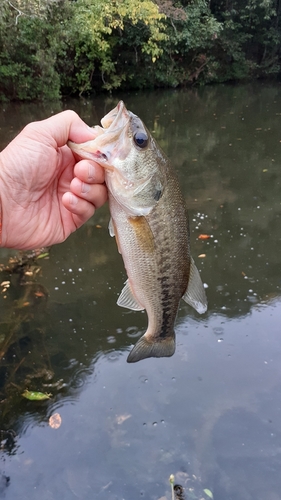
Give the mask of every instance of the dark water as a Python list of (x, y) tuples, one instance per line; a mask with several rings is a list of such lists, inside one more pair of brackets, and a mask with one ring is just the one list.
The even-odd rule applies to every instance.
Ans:
[[(95, 500), (171, 499), (169, 476), (173, 473), (184, 488), (186, 500), (208, 498), (203, 489), (209, 488), (216, 500), (278, 500), (281, 492), (281, 250), (281, 86), (259, 84), (251, 86), (219, 86), (197, 90), (144, 93), (121, 95), (128, 107), (142, 118), (176, 166), (190, 213), (192, 253), (207, 288), (209, 310), (202, 318), (182, 302), (176, 327), (177, 349), (173, 358), (143, 361), (132, 365), (125, 363), (129, 350), (146, 328), (146, 314), (118, 308), (116, 300), (125, 280), (123, 265), (113, 240), (108, 234), (108, 207), (103, 207), (92, 220), (64, 243), (51, 249), (49, 258), (36, 262), (42, 267), (34, 282), (21, 284), (20, 276), (3, 273), (1, 280), (11, 280), (10, 288), (0, 295), (0, 347), (3, 358), (0, 366), (1, 454), (0, 495), (9, 500)], [(92, 100), (73, 100), (59, 104), (1, 105), (0, 125), (2, 147), (27, 123), (69, 107), (76, 110), (88, 124), (95, 124), (119, 99), (105, 97)], [(53, 393), (48, 402), (29, 402), (20, 396), (25, 389)], [(49, 424), (49, 419), (55, 412), (61, 415), (61, 426), (55, 430)], [(5, 263), (11, 253), (2, 249), (1, 261)], [(197, 239), (200, 234), (210, 234), (209, 240)]]

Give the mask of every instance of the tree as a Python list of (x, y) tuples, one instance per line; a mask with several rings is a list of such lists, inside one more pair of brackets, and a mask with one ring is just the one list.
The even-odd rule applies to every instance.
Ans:
[[(78, 66), (81, 57), (88, 59), (88, 69), (83, 65), (84, 69), (80, 72), (81, 90), (90, 89), (96, 66), (100, 72), (104, 89), (112, 89), (120, 86), (121, 82), (126, 79), (126, 72), (117, 70), (117, 61), (114, 56), (116, 47), (120, 48), (120, 41), (123, 37), (125, 29), (134, 33), (133, 38), (139, 38), (140, 31), (142, 34), (141, 39), (142, 53), (147, 54), (153, 63), (162, 53), (161, 42), (166, 38), (164, 21), (165, 15), (160, 13), (157, 5), (150, 0), (77, 0), (75, 7), (74, 19), (77, 38), (75, 62)], [(132, 46), (134, 46), (134, 40), (131, 40)]]

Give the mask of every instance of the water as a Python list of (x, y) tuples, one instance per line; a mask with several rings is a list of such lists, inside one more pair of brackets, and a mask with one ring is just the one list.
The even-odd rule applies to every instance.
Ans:
[[(10, 335), (11, 339), (0, 368), (0, 379), (2, 444), (0, 494), (8, 500), (137, 499), (155, 500), (171, 498), (169, 476), (175, 474), (177, 483), (184, 487), (186, 500), (208, 498), (203, 490), (208, 487), (216, 500), (276, 500), (280, 498), (281, 432), (281, 341), (280, 336), (281, 290), (281, 199), (280, 195), (281, 179), (281, 89), (279, 85), (259, 84), (243, 86), (219, 86), (196, 90), (155, 92), (120, 95), (130, 109), (141, 117), (176, 166), (190, 214), (192, 253), (205, 283), (209, 306), (208, 312), (201, 317), (182, 302), (176, 326), (177, 348), (173, 358), (147, 360), (131, 365), (126, 364), (127, 353), (146, 329), (146, 314), (118, 308), (116, 300), (126, 278), (121, 258), (107, 229), (109, 216), (107, 206), (98, 211), (92, 220), (64, 243), (51, 249), (49, 258), (36, 262), (42, 268), (32, 285), (20, 284), (18, 275), (3, 274), (3, 280), (11, 278), (11, 287), (0, 295), (1, 342)], [(104, 97), (92, 100), (70, 100), (62, 104), (28, 105), (2, 104), (0, 118), (2, 147), (26, 123), (69, 107), (76, 110), (88, 124), (95, 124), (119, 99)], [(20, 396), (25, 388), (53, 394), (47, 402), (29, 402)], [(49, 418), (56, 413), (60, 413), (61, 425), (57, 430), (49, 426)], [(1, 250), (1, 261), (6, 262), (11, 251)], [(199, 234), (211, 235), (209, 239), (198, 239)]]

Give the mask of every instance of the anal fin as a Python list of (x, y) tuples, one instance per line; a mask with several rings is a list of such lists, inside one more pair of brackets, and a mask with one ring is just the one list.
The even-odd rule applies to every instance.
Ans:
[(129, 280), (127, 280), (123, 289), (122, 290), (120, 295), (117, 301), (117, 305), (136, 311), (144, 310), (145, 309), (135, 298), (130, 285)]

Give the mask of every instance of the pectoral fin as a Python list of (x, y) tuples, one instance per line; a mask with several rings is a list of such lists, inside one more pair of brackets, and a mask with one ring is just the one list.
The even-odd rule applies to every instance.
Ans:
[(144, 310), (144, 308), (134, 297), (130, 284), (128, 279), (118, 299), (117, 304), (118, 305), (122, 307), (137, 311)]
[(115, 236), (116, 243), (117, 245), (118, 251), (121, 255), (121, 252), (119, 242), (117, 229), (112, 218), (111, 217), (109, 223), (108, 227), (109, 233), (111, 237), (113, 237)]
[(191, 256), (190, 273), (188, 285), (187, 289), (185, 293), (182, 298), (185, 302), (191, 306), (200, 314), (206, 313), (207, 307), (207, 300), (204, 288), (201, 279), (199, 272)]
[(155, 246), (154, 237), (151, 229), (148, 222), (144, 216), (137, 216), (135, 217), (128, 217), (128, 221), (133, 229), (139, 245), (145, 252), (150, 253), (154, 252)]
[(111, 217), (109, 223), (108, 227), (109, 233), (111, 237), (114, 237), (115, 235), (115, 233), (113, 221)]

